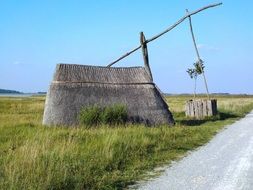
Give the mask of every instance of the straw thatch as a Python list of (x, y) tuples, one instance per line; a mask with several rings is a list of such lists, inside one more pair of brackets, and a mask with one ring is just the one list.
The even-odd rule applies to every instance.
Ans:
[(126, 67), (122, 68), (110, 67), (105, 67), (78, 65), (65, 64), (58, 64), (55, 72), (54, 77), (47, 94), (43, 122), (44, 125), (74, 125), (78, 123), (77, 117), (82, 107), (94, 105), (105, 106), (117, 103), (126, 105), (129, 117), (129, 121), (135, 122), (139, 122), (152, 125), (157, 124), (173, 124), (174, 122), (172, 115), (169, 110), (168, 107), (159, 91), (153, 82), (150, 76), (144, 67)]

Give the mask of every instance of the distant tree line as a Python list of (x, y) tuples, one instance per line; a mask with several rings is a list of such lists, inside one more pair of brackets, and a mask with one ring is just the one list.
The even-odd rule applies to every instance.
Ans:
[(4, 93), (15, 94), (21, 94), (21, 92), (13, 90), (0, 89), (0, 93)]

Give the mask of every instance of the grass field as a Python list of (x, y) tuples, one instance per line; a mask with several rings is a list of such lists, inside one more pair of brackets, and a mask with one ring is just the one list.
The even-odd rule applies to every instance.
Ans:
[(190, 98), (186, 96), (172, 96), (167, 98), (170, 108), (174, 115), (177, 124), (175, 127), (169, 128), (165, 126), (154, 128), (148, 128), (140, 125), (118, 126), (102, 126), (96, 129), (74, 128), (52, 128), (41, 126), (45, 97), (17, 98), (0, 98), (0, 189), (121, 189), (145, 177), (147, 173), (156, 167), (164, 165), (185, 155), (187, 151), (192, 150), (206, 143), (224, 126), (237, 120), (253, 109), (253, 97), (247, 96), (236, 96), (216, 97), (218, 101), (219, 116), (199, 121), (191, 120), (185, 117), (183, 112), (185, 101)]

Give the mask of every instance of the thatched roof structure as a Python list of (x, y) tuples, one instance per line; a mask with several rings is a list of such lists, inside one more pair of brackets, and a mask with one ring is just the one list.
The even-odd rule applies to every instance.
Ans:
[(117, 103), (123, 104), (127, 106), (129, 118), (130, 121), (154, 125), (155, 124), (173, 124), (174, 122), (172, 115), (169, 110), (167, 105), (145, 67), (106, 67), (81, 65), (63, 64), (58, 64), (51, 84), (47, 95), (43, 120), (43, 124), (48, 125), (74, 125), (78, 122), (77, 117), (81, 108), (87, 106), (94, 105), (105, 106)]

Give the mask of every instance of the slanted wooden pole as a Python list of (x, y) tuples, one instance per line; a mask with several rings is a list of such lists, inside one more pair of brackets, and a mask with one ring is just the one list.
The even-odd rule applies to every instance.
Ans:
[(140, 32), (140, 42), (141, 44), (143, 57), (144, 63), (145, 68), (149, 75), (151, 79), (152, 82), (153, 80), (153, 79), (149, 63), (148, 52), (147, 45), (144, 33), (142, 32)]
[(132, 50), (123, 55), (119, 58), (108, 65), (106, 66), (109, 67), (110, 67), (121, 60), (133, 53), (141, 48), (141, 45)]
[[(162, 32), (155, 36), (151, 38), (146, 40), (146, 42), (147, 44), (152, 41), (157, 39), (158, 38), (162, 36), (173, 29), (181, 23), (190, 16), (194, 15), (198, 13), (207, 9), (222, 5), (222, 3), (215, 3), (217, 4), (212, 4), (199, 9), (190, 13), (189, 13), (180, 19), (174, 24), (172, 25), (168, 28)], [(108, 65), (106, 66), (109, 67), (113, 65), (124, 58), (128, 56), (136, 51), (142, 47), (140, 46), (139, 46), (135, 48), (122, 56)]]
[[(197, 47), (196, 40), (194, 35), (192, 23), (191, 16), (190, 16), (188, 11), (186, 8), (186, 13), (187, 13), (189, 20), (190, 29), (193, 42), (196, 53), (197, 54), (198, 62), (201, 63), (203, 62), (200, 57), (200, 55)], [(210, 99), (209, 94), (209, 92), (207, 82), (204, 71), (201, 65), (200, 66), (201, 72), (202, 72), (205, 84), (205, 86), (207, 94), (208, 99)]]

